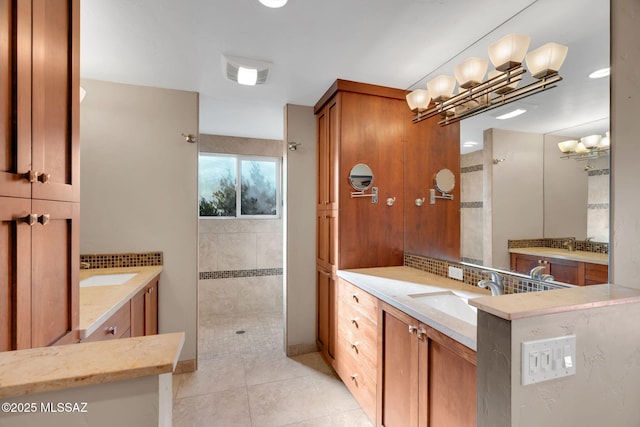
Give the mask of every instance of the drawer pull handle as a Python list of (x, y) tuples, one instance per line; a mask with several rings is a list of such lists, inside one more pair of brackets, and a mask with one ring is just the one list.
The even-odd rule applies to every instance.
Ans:
[(419, 340), (425, 340), (427, 337), (427, 333), (424, 329), (420, 328), (422, 329), (418, 330), (417, 335)]
[(408, 330), (410, 334), (414, 334), (417, 333), (418, 329), (416, 326), (410, 325), (408, 326)]
[(358, 346), (361, 344), (358, 342), (353, 342), (355, 343), (351, 343), (351, 348), (357, 352), (355, 353), (359, 352)]
[(351, 295), (353, 296), (352, 297), (354, 301), (359, 302), (359, 294), (355, 293)]
[(357, 381), (358, 375), (359, 374), (354, 374), (356, 373), (352, 374), (351, 373), (350, 377), (352, 381)]
[(107, 333), (115, 336), (117, 333), (117, 326), (112, 326), (107, 328)]
[(351, 322), (357, 329), (359, 326), (358, 321), (359, 323), (359, 319), (360, 318), (356, 317), (352, 319), (351, 318)]

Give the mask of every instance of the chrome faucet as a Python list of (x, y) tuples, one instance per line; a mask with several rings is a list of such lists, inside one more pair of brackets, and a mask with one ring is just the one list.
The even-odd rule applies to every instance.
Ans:
[(572, 252), (576, 250), (575, 247), (575, 238), (571, 238), (569, 239), (563, 243), (563, 247), (564, 245), (568, 250), (568, 251)]
[(541, 280), (544, 270), (545, 272), (546, 266), (536, 266), (530, 270), (530, 278), (537, 280)]
[(485, 289), (488, 287), (490, 290), (492, 295), (504, 295), (504, 286), (502, 281), (502, 277), (499, 273), (492, 271), (484, 271), (481, 273), (490, 275), (490, 279), (484, 279), (479, 281), (477, 285), (481, 288)]

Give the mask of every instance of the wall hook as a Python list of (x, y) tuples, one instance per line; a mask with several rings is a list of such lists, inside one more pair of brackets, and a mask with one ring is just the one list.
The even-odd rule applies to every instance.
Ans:
[(291, 151), (296, 151), (298, 147), (302, 145), (301, 143), (293, 142), (289, 142), (288, 145), (288, 149)]
[(182, 133), (181, 136), (184, 137), (185, 141), (191, 143), (195, 143), (197, 140), (196, 136), (192, 134), (186, 134)]
[(493, 160), (493, 164), (496, 165), (500, 163), (505, 161), (506, 159), (504, 158), (500, 159), (494, 158)]
[(419, 207), (422, 206), (425, 201), (425, 197), (421, 197), (423, 198), (419, 198), (415, 199), (415, 205)]
[(393, 206), (396, 200), (396, 197), (392, 197), (394, 198), (387, 198), (386, 202), (387, 206)]

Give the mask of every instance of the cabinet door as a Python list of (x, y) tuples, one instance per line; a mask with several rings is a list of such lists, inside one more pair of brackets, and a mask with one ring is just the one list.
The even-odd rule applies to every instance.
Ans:
[(79, 203), (32, 200), (32, 212), (38, 216), (38, 223), (31, 228), (32, 236), (32, 307), (36, 308), (31, 312), (32, 336), (32, 347), (39, 347), (51, 345), (78, 342), (79, 270)]
[(33, 0), (32, 67), (32, 169), (39, 173), (32, 189), (32, 197), (39, 199), (71, 201), (79, 201), (79, 0), (52, 1), (48, 0)]
[(145, 308), (146, 292), (146, 288), (139, 291), (131, 300), (131, 337), (145, 336)]
[(30, 317), (31, 309), (31, 230), (29, 224), (23, 221), (31, 211), (31, 201), (27, 199), (0, 197), (0, 262), (0, 351), (22, 349), (31, 347)]
[(318, 211), (316, 223), (317, 229), (317, 263), (326, 269), (329, 270), (336, 266), (337, 260), (336, 254), (337, 252), (337, 222), (336, 211), (325, 210), (323, 211)]
[(425, 325), (420, 325), (420, 342), (420, 426), (440, 426), (463, 427), (476, 425), (476, 356), (474, 351), (433, 329)]
[(145, 289), (145, 303), (144, 307), (145, 317), (145, 335), (153, 335), (158, 334), (158, 280), (156, 277)]
[(511, 253), (511, 269), (519, 273), (526, 274), (528, 275), (533, 268), (542, 265), (546, 265), (541, 257), (515, 253)]
[(31, 185), (26, 176), (31, 168), (31, 1), (22, 1), (0, 0), (0, 143), (0, 196), (22, 197), (31, 198)]
[(335, 281), (331, 273), (320, 268), (317, 271), (316, 280), (317, 290), (316, 337), (318, 346), (321, 351), (333, 359), (335, 355), (335, 336), (336, 332), (335, 303)]
[(418, 322), (409, 316), (384, 304), (381, 318), (383, 331), (382, 344), (382, 370), (380, 390), (381, 394), (379, 398), (380, 403), (379, 420), (377, 424), (387, 427), (416, 427), (418, 422), (418, 340), (416, 335)]
[(317, 127), (317, 174), (318, 178), (317, 187), (317, 209), (337, 209), (338, 193), (338, 181), (337, 177), (338, 169), (338, 151), (340, 134), (339, 117), (339, 95), (336, 95), (318, 114), (316, 119)]
[(580, 269), (580, 262), (576, 261), (558, 259), (556, 258), (545, 258), (545, 262), (547, 263), (547, 269), (548, 273), (554, 276), (554, 280), (566, 283), (583, 286), (584, 284), (584, 269)]

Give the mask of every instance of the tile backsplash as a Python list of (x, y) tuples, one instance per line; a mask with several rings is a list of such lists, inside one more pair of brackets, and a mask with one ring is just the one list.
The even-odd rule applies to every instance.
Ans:
[[(529, 239), (508, 240), (508, 248), (518, 248), (539, 247), (552, 248), (565, 249), (564, 244), (568, 239), (573, 239), (573, 237), (564, 237), (562, 238), (551, 238)], [(575, 249), (579, 251), (584, 251), (597, 253), (608, 254), (609, 244), (605, 242), (599, 242), (583, 240), (575, 240)]]
[(144, 253), (126, 253), (104, 254), (80, 254), (80, 263), (88, 266), (86, 268), (96, 269), (129, 267), (152, 266), (156, 266), (163, 265), (163, 252), (148, 252)]
[[(433, 274), (444, 277), (448, 277), (448, 268), (451, 266), (462, 268), (464, 272), (464, 283), (474, 286), (481, 280), (486, 277), (483, 274), (484, 268), (480, 267), (471, 266), (455, 262), (421, 256), (404, 252), (404, 265), (409, 267), (418, 269)], [(542, 282), (511, 274), (506, 273), (502, 273), (505, 294), (532, 292), (570, 287), (572, 285), (563, 285), (554, 283)]]

